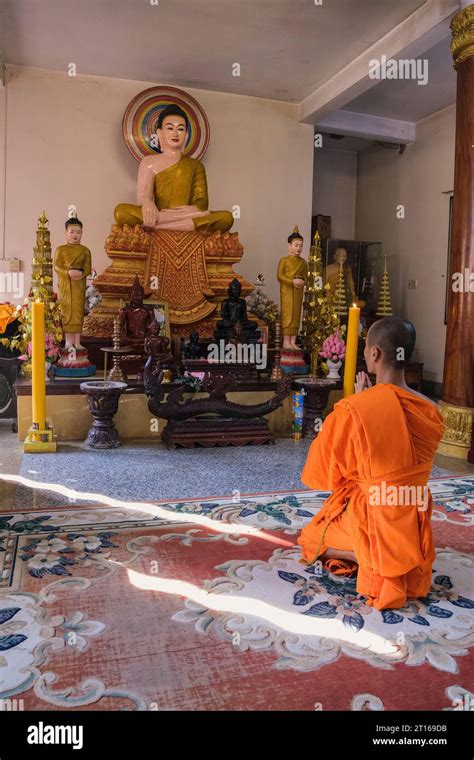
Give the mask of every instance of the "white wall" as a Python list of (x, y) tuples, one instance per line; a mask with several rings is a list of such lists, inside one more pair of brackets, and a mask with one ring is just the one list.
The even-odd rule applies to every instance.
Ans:
[[(125, 147), (121, 129), (122, 116), (131, 98), (154, 83), (90, 76), (70, 77), (65, 73), (18, 67), (8, 67), (6, 203), (6, 235), (5, 256), (23, 258), (27, 284), (37, 221), (44, 208), (49, 219), (53, 249), (63, 243), (64, 225), (69, 204), (75, 204), (84, 226), (83, 242), (92, 250), (94, 266), (100, 273), (108, 264), (103, 245), (113, 222), (113, 209), (118, 202), (135, 202), (135, 187), (138, 164)], [(202, 105), (208, 116), (211, 132), (210, 146), (203, 160), (207, 170), (211, 209), (229, 209), (235, 205), (241, 205), (241, 219), (235, 222), (233, 231), (238, 231), (245, 253), (238, 271), (253, 282), (257, 273), (262, 272), (268, 282), (267, 293), (275, 298), (279, 295), (276, 279), (277, 260), (287, 253), (286, 239), (296, 223), (309, 244), (311, 213), (313, 158), (313, 127), (298, 123), (297, 106), (283, 102), (186, 88)]]
[[(414, 358), (425, 363), (424, 375), (427, 379), (442, 383), (446, 329), (444, 323), (449, 210), (449, 196), (442, 193), (453, 189), (455, 136), (455, 107), (451, 106), (418, 123), (415, 142), (407, 147), (403, 155), (376, 146), (359, 154), (356, 223), (356, 239), (380, 240), (387, 255), (393, 304), (400, 316), (410, 319), (415, 325), (418, 334)], [(402, 204), (405, 209), (405, 219), (397, 219), (397, 204)], [(408, 279), (417, 279), (417, 290), (408, 290)]]
[[(5, 164), (6, 136), (6, 98), (7, 92), (5, 87), (0, 84), (0, 265), (4, 255), (4, 236), (5, 232), (4, 223), (5, 191), (5, 176), (6, 168)], [(0, 272), (2, 270), (0, 266)]]
[(313, 205), (313, 214), (331, 215), (331, 237), (345, 239), (355, 239), (355, 223), (357, 176), (357, 153), (353, 151), (323, 148), (314, 148)]

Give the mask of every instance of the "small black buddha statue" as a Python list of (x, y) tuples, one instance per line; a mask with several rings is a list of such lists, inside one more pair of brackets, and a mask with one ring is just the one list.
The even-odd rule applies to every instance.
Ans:
[(184, 347), (184, 357), (187, 359), (198, 359), (202, 358), (202, 350), (199, 344), (199, 333), (194, 330), (190, 333), (189, 341)]
[(235, 325), (240, 324), (239, 337), (243, 342), (252, 343), (257, 342), (259, 338), (258, 327), (258, 322), (248, 319), (246, 302), (241, 296), (241, 284), (235, 277), (231, 282), (228, 288), (228, 298), (222, 302), (221, 311), (221, 319), (216, 324), (216, 328), (214, 334), (216, 340), (223, 339), (227, 341), (235, 337)]

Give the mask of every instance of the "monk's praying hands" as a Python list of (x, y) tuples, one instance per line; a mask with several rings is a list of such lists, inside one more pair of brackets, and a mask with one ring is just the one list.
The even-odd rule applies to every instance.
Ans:
[(362, 372), (357, 373), (355, 381), (355, 393), (358, 393), (373, 386), (368, 375), (364, 371), (360, 371)]

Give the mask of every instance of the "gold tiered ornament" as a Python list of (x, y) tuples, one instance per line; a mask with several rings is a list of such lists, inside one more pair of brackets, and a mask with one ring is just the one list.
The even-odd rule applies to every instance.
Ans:
[(38, 220), (38, 225), (36, 233), (36, 245), (34, 248), (34, 256), (32, 262), (32, 267), (30, 296), (35, 300), (39, 299), (44, 303), (48, 303), (53, 300), (53, 265), (51, 253), (50, 232), (48, 228), (49, 223), (44, 210)]
[(323, 285), (323, 267), (319, 232), (315, 233), (308, 260), (308, 275), (303, 307), (303, 316), (301, 336), (304, 348), (311, 355), (311, 376), (316, 377), (317, 373), (318, 357), (324, 341), (330, 335), (334, 333), (339, 324), (339, 319), (332, 304), (328, 298), (329, 285)]
[(342, 261), (341, 262), (336, 284), (333, 303), (335, 312), (339, 316), (347, 316), (349, 307), (347, 303), (346, 294), (344, 274)]
[(51, 255), (50, 232), (48, 228), (48, 222), (44, 210), (38, 221), (38, 226), (36, 232), (36, 242), (32, 264), (31, 281), (28, 299), (16, 309), (16, 317), (19, 323), (18, 333), (11, 338), (2, 339), (1, 343), (8, 346), (12, 350), (19, 350), (22, 360), (21, 374), (26, 377), (31, 377), (31, 356), (30, 352), (32, 331), (32, 321), (31, 304), (33, 300), (42, 302), (45, 306), (45, 341), (48, 347), (47, 361), (54, 361), (57, 356), (63, 335), (61, 320), (61, 313), (56, 294), (53, 291), (52, 260)]
[(379, 296), (379, 300), (376, 315), (381, 317), (388, 316), (392, 316), (393, 314), (391, 303), (388, 272), (387, 267), (386, 257), (385, 255), (384, 271), (382, 276), (380, 293)]

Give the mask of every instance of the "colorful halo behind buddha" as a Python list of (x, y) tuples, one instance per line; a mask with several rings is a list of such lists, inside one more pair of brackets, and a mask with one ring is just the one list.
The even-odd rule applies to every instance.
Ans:
[(122, 129), (125, 142), (129, 150), (135, 159), (139, 161), (145, 156), (160, 152), (158, 148), (152, 146), (152, 137), (156, 132), (156, 128), (159, 115), (162, 109), (171, 104), (176, 104), (184, 110), (189, 120), (189, 125), (184, 155), (199, 159), (203, 157), (208, 147), (210, 136), (210, 131), (208, 119), (201, 105), (190, 95), (184, 91), (175, 87), (165, 86), (156, 86), (143, 91), (133, 98), (125, 111), (122, 124)]

